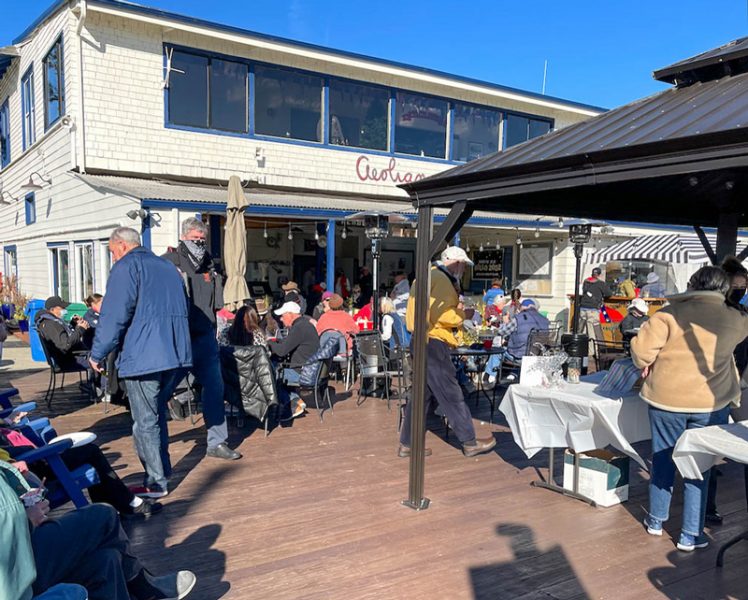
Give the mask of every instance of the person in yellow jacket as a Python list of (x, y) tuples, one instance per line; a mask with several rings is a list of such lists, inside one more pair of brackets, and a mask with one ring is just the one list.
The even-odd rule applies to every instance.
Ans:
[[(472, 418), (457, 380), (457, 372), (450, 351), (458, 345), (455, 330), (462, 327), (465, 316), (459, 299), (460, 281), (467, 265), (473, 264), (463, 249), (452, 245), (442, 252), (440, 263), (432, 266), (428, 320), (427, 367), (427, 396), (424, 408), (428, 412), (431, 401), (435, 399), (463, 447), (463, 453), (467, 458), (489, 451), (497, 444), (493, 436), (482, 439), (476, 439)], [(403, 458), (410, 456), (410, 425), (412, 414), (412, 402), (408, 402), (405, 407), (404, 421), (402, 426), (398, 455)], [(406, 325), (409, 331), (413, 332), (416, 320), (415, 309), (415, 299), (421, 291), (416, 280), (411, 289), (406, 311)], [(411, 346), (412, 353), (423, 351)], [(426, 454), (431, 454), (428, 448)]]

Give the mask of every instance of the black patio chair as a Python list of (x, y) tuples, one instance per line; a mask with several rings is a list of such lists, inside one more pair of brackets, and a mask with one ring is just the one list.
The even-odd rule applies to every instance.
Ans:
[[(84, 384), (82, 374), (86, 374), (86, 383), (89, 387), (87, 394), (92, 400), (95, 400), (95, 392), (93, 388), (93, 383), (90, 381), (88, 369), (78, 364), (66, 366), (62, 366), (55, 358), (55, 350), (47, 339), (40, 332), (39, 336), (45, 359), (50, 369), (50, 377), (48, 387), (45, 394), (44, 400), (50, 410), (55, 391), (64, 387), (65, 375), (69, 373), (78, 373), (79, 377), (79, 385)], [(61, 375), (61, 381), (59, 387), (57, 385), (57, 375)]]
[(357, 405), (361, 405), (366, 399), (368, 395), (364, 389), (364, 379), (371, 379), (375, 384), (380, 381), (384, 382), (388, 411), (391, 411), (390, 383), (393, 377), (399, 374), (388, 368), (388, 359), (384, 351), (380, 333), (376, 331), (363, 331), (356, 335), (355, 342), (358, 357), (360, 382), (357, 400)]

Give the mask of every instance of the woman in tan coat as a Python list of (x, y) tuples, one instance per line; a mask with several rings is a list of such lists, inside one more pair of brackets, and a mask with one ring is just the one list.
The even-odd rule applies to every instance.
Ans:
[[(704, 267), (692, 275), (687, 293), (669, 297), (670, 304), (655, 314), (642, 328), (631, 344), (632, 358), (644, 377), (641, 396), (649, 405), (653, 455), (649, 494), (649, 513), (645, 520), (648, 534), (662, 536), (662, 523), (668, 519), (675, 471), (671, 455), (676, 442), (684, 430), (727, 423), (730, 403), (739, 403), (740, 389), (733, 354), (736, 345), (748, 336), (748, 316), (727, 305), (725, 296), (730, 286), (729, 276), (718, 267)], [(678, 549), (688, 551), (705, 547), (707, 542), (703, 532), (706, 497), (709, 475), (708, 471), (702, 480), (684, 480), (684, 497), (683, 520)]]

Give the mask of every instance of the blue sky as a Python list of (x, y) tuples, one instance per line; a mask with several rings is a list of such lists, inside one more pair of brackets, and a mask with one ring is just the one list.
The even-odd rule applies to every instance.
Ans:
[[(447, 2), (443, 0), (382, 0), (360, 3), (344, 0), (146, 0), (143, 4), (262, 32), (463, 75), (536, 92), (541, 92), (544, 60), (549, 60), (546, 94), (610, 108), (663, 89), (664, 85), (652, 80), (650, 71), (748, 34), (747, 0), (633, 0), (621, 1), (555, 0), (473, 0), (469, 2)], [(9, 42), (50, 4), (51, 0), (0, 0), (0, 46)]]

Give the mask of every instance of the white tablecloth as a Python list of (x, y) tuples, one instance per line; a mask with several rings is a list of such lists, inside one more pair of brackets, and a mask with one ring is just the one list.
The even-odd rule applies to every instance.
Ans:
[(499, 408), (506, 417), (515, 441), (530, 458), (543, 448), (555, 447), (572, 448), (579, 453), (611, 445), (630, 456), (646, 469), (646, 464), (630, 444), (651, 438), (648, 415), (648, 405), (633, 391), (619, 398), (604, 397), (594, 392), (597, 382), (584, 381), (578, 384), (564, 384), (559, 390), (525, 386), (518, 384), (509, 386)]
[(673, 453), (673, 459), (682, 476), (689, 479), (704, 479), (701, 475), (725, 457), (739, 462), (748, 464), (748, 420), (730, 424), (710, 426), (702, 428), (688, 430), (683, 433), (676, 443)]

